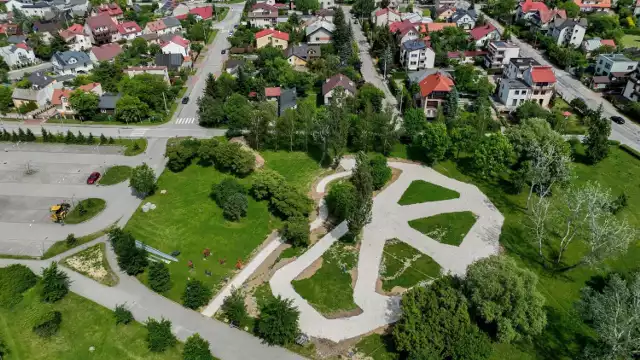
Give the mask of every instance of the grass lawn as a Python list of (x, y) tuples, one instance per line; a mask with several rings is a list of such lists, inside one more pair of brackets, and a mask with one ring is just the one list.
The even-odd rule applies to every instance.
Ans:
[(374, 360), (397, 360), (401, 358), (395, 351), (393, 340), (391, 335), (382, 335), (374, 333), (364, 338), (357, 343), (356, 348), (357, 352), (365, 355), (365, 356)]
[(78, 203), (68, 214), (64, 220), (65, 224), (76, 224), (81, 223), (88, 220), (92, 218), (98, 214), (103, 211), (106, 206), (106, 201), (102, 199), (96, 198), (89, 198), (79, 201)]
[[(251, 254), (266, 238), (273, 229), (279, 228), (281, 221), (270, 214), (267, 202), (257, 202), (249, 196), (247, 216), (238, 222), (226, 221), (222, 215), (222, 211), (210, 197), (211, 187), (230, 175), (224, 174), (211, 167), (204, 167), (195, 164), (176, 174), (167, 169), (158, 179), (158, 190), (167, 190), (166, 194), (157, 193), (143, 201), (157, 204), (157, 209), (144, 213), (140, 210), (136, 211), (126, 227), (137, 239), (166, 253), (176, 250), (180, 251), (179, 261), (168, 265), (174, 286), (163, 295), (179, 303), (188, 277), (198, 279), (216, 291), (222, 288), (225, 277), (232, 277), (238, 258), (246, 264)], [(211, 254), (208, 260), (203, 260), (202, 253), (205, 248), (210, 248)], [(238, 181), (248, 187), (251, 181), (250, 176)], [(189, 260), (193, 261), (194, 269), (190, 271), (186, 265)], [(205, 276), (205, 270), (211, 271), (212, 276)], [(143, 283), (147, 281), (145, 273), (141, 277)], [(223, 265), (218, 260), (227, 260)]]
[(120, 183), (126, 180), (130, 177), (132, 170), (129, 166), (118, 165), (114, 166), (108, 168), (100, 179), (99, 182), (100, 185), (112, 185)]
[(328, 251), (323, 255), (322, 267), (316, 271), (314, 275), (306, 279), (292, 282), (293, 288), (317, 310), (324, 315), (330, 315), (342, 311), (348, 311), (356, 309), (357, 307), (353, 300), (353, 290), (351, 286), (352, 280), (349, 272), (357, 263), (357, 252), (352, 248), (346, 246), (342, 243), (338, 241), (330, 247)]
[(568, 111), (572, 113), (566, 121), (564, 128), (562, 132), (566, 134), (585, 134), (587, 130), (587, 126), (583, 122), (582, 116), (577, 113), (568, 103), (558, 96), (554, 101), (554, 107), (552, 108), (563, 112)]
[(276, 171), (283, 175), (288, 183), (296, 187), (306, 193), (310, 190), (310, 186), (314, 179), (324, 171), (322, 167), (308, 154), (304, 152), (268, 151), (262, 151), (261, 154), (265, 160), (265, 167)]
[(111, 226), (106, 228), (85, 236), (79, 237), (77, 239), (76, 245), (72, 247), (68, 247), (65, 240), (61, 240), (54, 243), (44, 254), (42, 258), (47, 259), (62, 253), (73, 248), (91, 241), (96, 239), (108, 233), (111, 227)]
[(622, 44), (624, 48), (639, 47), (640, 47), (640, 36), (638, 35), (633, 35), (627, 34), (622, 37)]
[(77, 272), (82, 274), (107, 286), (114, 286), (119, 282), (118, 278), (111, 268), (105, 256), (105, 243), (99, 243), (71, 256), (65, 258), (62, 262), (63, 265)]
[(476, 221), (475, 215), (469, 211), (459, 212), (439, 214), (434, 216), (409, 221), (409, 225), (413, 228), (434, 239), (442, 243), (457, 246), (461, 244), (465, 236)]
[(125, 150), (124, 155), (127, 156), (134, 156), (138, 155), (142, 153), (146, 150), (148, 144), (146, 139), (142, 138), (136, 139), (115, 139), (116, 144), (125, 146)]
[(434, 201), (440, 201), (458, 198), (461, 196), (458, 192), (421, 180), (414, 180), (407, 188), (398, 202), (401, 205), (408, 205)]
[(422, 281), (434, 279), (440, 275), (441, 268), (439, 264), (429, 257), (405, 243), (396, 239), (386, 241), (384, 249), (380, 274), (383, 290), (388, 291), (392, 290), (396, 285), (407, 289), (416, 285)]
[[(4, 359), (11, 360), (74, 360), (81, 359), (104, 360), (136, 360), (140, 359), (159, 360), (177, 360), (182, 359), (181, 351), (183, 346), (181, 343), (161, 354), (152, 353), (147, 348), (146, 338), (147, 332), (143, 325), (134, 322), (128, 325), (116, 325), (111, 311), (70, 292), (65, 298), (54, 304), (42, 303), (39, 298), (39, 284), (35, 287), (25, 292), (24, 297), (18, 304), (9, 309), (0, 307), (0, 336), (8, 348), (10, 354)], [(60, 331), (50, 339), (42, 339), (31, 330), (41, 316), (48, 311), (58, 311), (62, 313), (62, 321)], [(88, 351), (91, 346), (96, 347), (94, 352)]]

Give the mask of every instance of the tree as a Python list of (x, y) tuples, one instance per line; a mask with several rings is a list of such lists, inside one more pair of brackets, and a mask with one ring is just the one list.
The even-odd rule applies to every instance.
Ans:
[(447, 129), (445, 123), (435, 122), (431, 122), (426, 124), (423, 134), (420, 137), (419, 143), (426, 159), (429, 164), (433, 164), (443, 159), (450, 145), (450, 140), (447, 133)]
[(135, 167), (132, 171), (130, 181), (130, 187), (132, 188), (143, 197), (153, 194), (157, 188), (156, 179), (154, 171), (147, 164), (143, 162), (143, 164)]
[(476, 145), (472, 160), (472, 165), (477, 172), (484, 177), (495, 177), (507, 170), (507, 167), (513, 162), (514, 154), (513, 147), (505, 136), (500, 133), (496, 133), (489, 136), (483, 136), (479, 143)]
[(611, 133), (611, 124), (609, 120), (602, 117), (602, 103), (596, 111), (591, 113), (588, 122), (589, 126), (587, 135), (584, 140), (584, 143), (586, 147), (586, 155), (592, 163), (596, 163), (607, 157), (609, 152), (609, 148), (608, 139)]
[(517, 122), (522, 122), (528, 119), (535, 118), (547, 119), (550, 115), (550, 112), (543, 108), (535, 101), (530, 100), (522, 103), (521, 105), (517, 107), (515, 112), (514, 117)]
[(8, 113), (10, 108), (13, 107), (12, 95), (13, 91), (11, 87), (5, 86), (0, 86), (0, 113), (4, 114)]
[(219, 207), (223, 207), (226, 202), (235, 194), (239, 193), (243, 195), (246, 191), (243, 185), (239, 183), (236, 179), (231, 177), (227, 177), (220, 182), (212, 187), (212, 192), (211, 194), (216, 203)]
[(247, 199), (245, 195), (241, 193), (235, 193), (230, 196), (225, 202), (222, 207), (223, 211), (223, 216), (227, 219), (231, 221), (237, 221), (241, 218), (247, 216), (248, 203)]
[(251, 194), (255, 199), (260, 200), (270, 199), (275, 194), (279, 187), (285, 183), (285, 178), (276, 171), (269, 169), (264, 169), (255, 173), (253, 178), (253, 182), (250, 191)]
[(123, 325), (129, 324), (132, 320), (133, 322), (133, 316), (131, 312), (131, 311), (126, 308), (125, 304), (120, 304), (118, 305), (117, 305), (114, 311), (114, 317), (116, 321), (116, 325), (121, 324), (125, 324)]
[(249, 174), (255, 166), (255, 157), (253, 153), (242, 148), (242, 145), (236, 142), (224, 142), (215, 147), (214, 152), (214, 160), (218, 168), (223, 171), (228, 171), (236, 174), (242, 176)]
[(501, 342), (506, 343), (533, 336), (541, 333), (546, 325), (545, 297), (537, 290), (538, 277), (528, 269), (518, 267), (513, 259), (506, 256), (498, 256), (494, 255), (474, 262), (468, 267), (465, 282), (465, 289), (469, 299), (472, 312), (491, 328), (496, 330), (496, 338)]
[(354, 185), (350, 182), (344, 181), (346, 182), (339, 182), (331, 186), (325, 199), (329, 210), (329, 213), (339, 221), (346, 219), (347, 215), (351, 213), (355, 204), (355, 197), (356, 191)]
[(392, 172), (391, 168), (387, 165), (387, 159), (382, 155), (378, 154), (373, 156), (370, 160), (370, 164), (372, 180), (373, 190), (379, 190), (390, 180), (392, 176)]
[(248, 315), (245, 304), (245, 295), (242, 289), (236, 288), (232, 288), (230, 295), (225, 298), (222, 305), (221, 304), (221, 309), (230, 322), (231, 323), (237, 326), (243, 326), (248, 319)]
[(339, 87), (333, 90), (333, 95), (327, 108), (326, 115), (326, 120), (328, 128), (327, 149), (331, 151), (332, 163), (338, 163), (340, 160), (346, 148), (347, 142), (350, 119), (350, 115), (346, 102), (347, 101), (345, 92), (343, 88)]
[(368, 103), (372, 105), (374, 112), (381, 112), (383, 109), (383, 101), (385, 97), (384, 92), (372, 84), (366, 82), (358, 91), (356, 99), (357, 107), (358, 110), (364, 110)]
[(197, 333), (195, 333), (187, 338), (184, 346), (183, 353), (183, 360), (214, 360), (214, 358), (210, 351), (210, 346), (209, 342), (205, 340)]
[(283, 229), (282, 236), (285, 241), (291, 244), (295, 247), (299, 247), (308, 246), (310, 241), (309, 239), (310, 235), (310, 227), (307, 219), (303, 217), (299, 216), (295, 216), (289, 218), (285, 223)]
[(164, 319), (164, 318), (158, 321), (150, 317), (145, 324), (148, 332), (147, 337), (148, 348), (151, 352), (160, 353), (165, 351), (169, 348), (175, 346), (177, 340), (171, 331), (171, 321)]
[(123, 73), (121, 64), (118, 62), (109, 63), (111, 62), (102, 61), (104, 62), (99, 62), (97, 66), (94, 66), (90, 76), (91, 80), (97, 82), (101, 83), (103, 90), (107, 92), (119, 92), (118, 84), (122, 78)]
[(558, 8), (566, 10), (567, 17), (572, 18), (574, 18), (578, 16), (580, 12), (580, 7), (572, 1), (565, 1), (567, 2), (562, 2), (557, 5)]
[(151, 263), (148, 270), (148, 282), (151, 289), (159, 293), (162, 293), (169, 290), (171, 287), (171, 279), (169, 270), (164, 263), (160, 261), (156, 261)]
[(117, 101), (116, 106), (117, 110), (116, 115), (116, 120), (128, 123), (135, 123), (140, 122), (148, 118), (150, 111), (149, 106), (138, 98), (133, 96), (128, 95), (124, 95)]
[(48, 268), (44, 268), (42, 274), (42, 287), (40, 293), (41, 300), (45, 302), (52, 303), (60, 300), (66, 296), (69, 291), (70, 283), (71, 283), (67, 274), (63, 271), (58, 269), (57, 264), (58, 263), (52, 262)]
[(196, 53), (196, 59), (198, 58), (203, 48), (203, 45), (199, 43), (194, 43), (192, 44), (191, 45), (191, 50)]
[(412, 140), (417, 138), (423, 132), (427, 125), (426, 117), (423, 110), (418, 108), (411, 108), (406, 111), (404, 115), (404, 120), (403, 124), (404, 130), (404, 134)]
[(71, 106), (82, 119), (91, 119), (98, 111), (99, 97), (95, 94), (91, 92), (85, 92), (81, 90), (76, 90), (70, 95), (69, 102)]
[(382, 113), (376, 113), (373, 117), (373, 126), (372, 128), (374, 136), (374, 145), (375, 149), (385, 155), (388, 155), (391, 151), (398, 138), (398, 121), (393, 111), (394, 109), (388, 105)]
[[(141, 55), (146, 55), (148, 52), (148, 46), (147, 42), (144, 38), (140, 37), (136, 37), (131, 43), (131, 45), (129, 49), (132, 55), (136, 56), (137, 57)], [(192, 50), (195, 44), (191, 44), (191, 45)]]
[(305, 14), (318, 10), (320, 7), (318, 0), (294, 0), (296, 10), (301, 11)]
[(208, 303), (212, 295), (212, 291), (207, 287), (200, 281), (195, 279), (190, 279), (187, 283), (183, 294), (181, 298), (185, 307), (192, 309), (197, 309), (202, 306)]
[[(65, 242), (68, 248), (70, 248), (74, 247), (77, 243), (77, 239), (73, 233), (69, 233), (71, 234), (68, 234), (65, 240)], [(78, 207), (80, 204), (79, 202)]]
[(237, 93), (233, 93), (227, 100), (224, 105), (224, 112), (226, 116), (228, 124), (230, 129), (245, 129), (248, 124), (248, 115), (252, 111), (251, 106), (249, 102), (246, 97)]
[(360, 18), (369, 18), (371, 13), (376, 9), (376, 6), (374, 0), (356, 0), (354, 3), (353, 7), (353, 11), (356, 16)]
[(449, 128), (453, 125), (458, 118), (459, 114), (459, 97), (458, 92), (455, 86), (454, 86), (451, 91), (447, 93), (445, 100), (444, 107), (444, 113), (446, 118), (446, 122)]
[(356, 165), (352, 173), (351, 181), (354, 185), (356, 191), (355, 195), (355, 199), (352, 211), (347, 216), (347, 224), (352, 235), (358, 235), (364, 226), (371, 222), (373, 201), (372, 202), (373, 182), (369, 160), (365, 153), (359, 152), (356, 156)]
[(257, 321), (256, 328), (256, 334), (266, 343), (270, 345), (284, 345), (293, 343), (299, 332), (299, 312), (297, 308), (293, 306), (291, 299), (284, 299), (279, 296), (269, 300), (260, 310), (260, 315)]
[(192, 160), (196, 155), (196, 150), (194, 147), (186, 146), (181, 143), (173, 146), (168, 147), (165, 154), (168, 159), (167, 166), (170, 170), (174, 172), (178, 172), (183, 170), (190, 165)]
[(119, 228), (115, 228), (109, 232), (108, 237), (111, 243), (113, 249), (117, 257), (119, 267), (129, 275), (135, 275), (143, 272), (148, 263), (145, 250), (137, 247), (135, 240), (131, 234)]
[(303, 217), (307, 217), (312, 209), (313, 203), (306, 195), (290, 185), (283, 185), (278, 188), (276, 192), (270, 200), (270, 204), (275, 212), (285, 220), (289, 218), (298, 216)]
[(581, 300), (578, 306), (583, 318), (595, 331), (598, 336), (599, 346), (586, 348), (586, 354), (595, 354), (586, 358), (603, 359), (632, 359), (640, 350), (640, 292), (640, 275), (634, 274), (629, 285), (617, 274), (612, 274), (603, 290), (597, 291), (590, 287), (582, 288)]
[(255, 149), (260, 150), (261, 146), (263, 146), (271, 124), (275, 123), (277, 117), (276, 108), (271, 102), (261, 102), (256, 107), (249, 115), (249, 121), (248, 125), (249, 131), (248, 138)]

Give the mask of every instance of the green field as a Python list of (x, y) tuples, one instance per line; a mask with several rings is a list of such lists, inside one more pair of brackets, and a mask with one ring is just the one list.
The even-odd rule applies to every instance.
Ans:
[(582, 116), (577, 113), (568, 103), (558, 96), (554, 101), (554, 105), (553, 109), (558, 111), (563, 112), (567, 111), (572, 113), (565, 122), (561, 133), (568, 134), (584, 134), (587, 130), (587, 126), (583, 122)]
[(640, 35), (631, 35), (627, 34), (622, 37), (622, 44), (624, 48), (639, 47), (640, 47)]
[(112, 185), (123, 182), (129, 178), (132, 172), (132, 168), (128, 166), (119, 165), (113, 166), (108, 168), (100, 179), (99, 182), (100, 185)]
[(357, 352), (369, 357), (374, 360), (396, 360), (400, 359), (400, 355), (394, 352), (394, 347), (393, 340), (390, 335), (371, 334), (371, 335), (365, 337), (357, 343), (356, 348)]
[(440, 275), (441, 267), (434, 260), (407, 244), (396, 239), (386, 241), (384, 250), (380, 274), (383, 290), (388, 291), (392, 290), (396, 285), (405, 288), (410, 288), (425, 280), (434, 279)]
[(445, 213), (424, 218), (409, 221), (409, 225), (413, 228), (434, 239), (442, 243), (455, 246), (459, 246), (477, 219), (474, 214), (468, 211), (463, 212)]
[(460, 194), (458, 192), (421, 180), (414, 180), (407, 188), (398, 202), (399, 205), (408, 205), (426, 202), (439, 201), (459, 198)]
[(318, 270), (311, 277), (297, 281), (292, 281), (292, 284), (297, 293), (310, 303), (316, 310), (325, 315), (330, 315), (342, 311), (348, 311), (356, 309), (357, 307), (353, 300), (353, 290), (351, 286), (352, 280), (349, 272), (357, 263), (357, 254), (354, 249), (344, 247), (346, 246), (338, 241), (331, 246), (323, 256), (322, 267)]
[(283, 175), (288, 183), (295, 186), (305, 193), (311, 190), (311, 184), (315, 178), (323, 172), (323, 168), (319, 166), (318, 162), (306, 153), (302, 152), (270, 151), (263, 151), (259, 154), (265, 159), (265, 167), (276, 171)]
[[(18, 304), (9, 309), (0, 307), (0, 337), (8, 348), (9, 353), (4, 360), (76, 360), (80, 359), (103, 360), (137, 360), (141, 359), (158, 360), (181, 360), (182, 343), (162, 354), (151, 353), (147, 348), (146, 338), (147, 330), (140, 324), (135, 322), (128, 325), (116, 325), (112, 311), (70, 292), (66, 297), (57, 303), (51, 304), (41, 302), (39, 296), (39, 284), (25, 292), (24, 297)], [(42, 339), (32, 331), (32, 327), (44, 313), (55, 310), (62, 313), (62, 321), (60, 331), (50, 339)], [(88, 351), (91, 346), (96, 349), (92, 352)]]
[[(106, 201), (102, 199), (96, 198), (89, 198), (79, 201), (78, 203), (69, 213), (63, 221), (67, 224), (76, 224), (81, 223), (90, 219), (99, 214), (106, 206)], [(81, 211), (80, 209), (84, 209)]]

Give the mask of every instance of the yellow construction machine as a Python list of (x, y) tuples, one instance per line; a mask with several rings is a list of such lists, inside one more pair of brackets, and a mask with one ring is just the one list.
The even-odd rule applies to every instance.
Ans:
[(65, 219), (70, 208), (70, 204), (66, 203), (67, 202), (62, 202), (62, 203), (51, 206), (50, 210), (51, 214), (51, 220), (58, 223), (63, 222), (64, 218)]

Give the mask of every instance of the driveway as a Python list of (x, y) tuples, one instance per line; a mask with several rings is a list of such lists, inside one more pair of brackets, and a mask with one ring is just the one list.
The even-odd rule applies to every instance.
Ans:
[[(595, 110), (602, 104), (603, 106), (603, 116), (609, 118), (612, 116), (620, 116), (627, 119), (626, 123), (621, 125), (611, 122), (612, 130), (610, 139), (618, 141), (640, 151), (640, 126), (630, 121), (626, 116), (622, 114), (610, 103), (602, 98), (601, 94), (591, 90), (567, 72), (558, 68), (543, 57), (540, 52), (527, 43), (511, 35), (511, 41), (520, 47), (520, 56), (533, 58), (542, 65), (551, 66), (553, 67), (557, 79), (556, 90), (567, 103), (577, 97), (584, 99), (588, 107)], [(503, 32), (503, 26), (497, 21), (484, 14), (488, 21), (495, 26), (501, 32)], [(478, 11), (481, 8), (477, 6)]]

